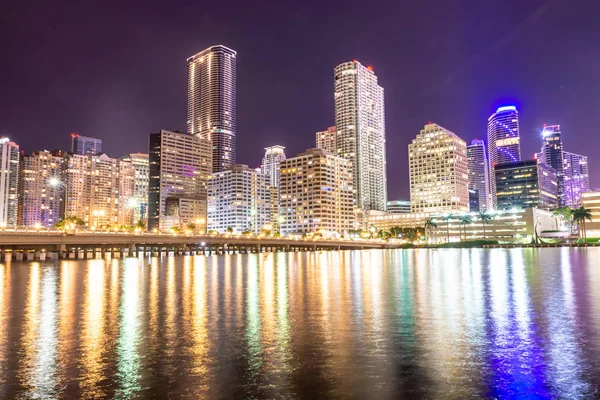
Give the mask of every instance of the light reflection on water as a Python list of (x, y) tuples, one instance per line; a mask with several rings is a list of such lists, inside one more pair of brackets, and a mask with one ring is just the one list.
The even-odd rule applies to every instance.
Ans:
[(448, 250), (417, 250), (265, 254), (78, 261), (0, 264), (0, 398), (130, 398), (134, 397), (239, 398), (353, 397), (366, 398), (426, 397), (464, 398), (470, 396), (498, 397), (583, 398), (600, 396), (600, 252), (595, 249), (530, 249)]

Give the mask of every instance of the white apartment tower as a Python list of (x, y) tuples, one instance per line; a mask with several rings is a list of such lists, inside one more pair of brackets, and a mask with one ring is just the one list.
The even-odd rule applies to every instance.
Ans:
[(499, 108), (488, 118), (487, 137), (488, 145), (489, 183), (490, 181), (491, 208), (496, 208), (496, 183), (494, 167), (498, 164), (510, 162), (516, 162), (521, 160), (519, 121), (518, 109), (514, 106), (504, 106)]
[(429, 214), (438, 213), (469, 212), (468, 173), (468, 164), (466, 143), (454, 133), (434, 123), (429, 123), (419, 133), (409, 146), (410, 196), (412, 213), (425, 213)]
[(353, 175), (354, 203), (356, 207), (361, 209), (385, 211), (387, 199), (385, 122), (384, 105), (384, 90), (378, 83), (377, 77), (371, 67), (366, 67), (356, 61), (342, 63), (335, 68), (334, 75), (335, 104), (336, 148), (337, 155), (347, 159), (351, 164)]
[(18, 195), (19, 173), (19, 146), (5, 137), (0, 139), (0, 227), (14, 227), (17, 225), (18, 213)]
[(256, 234), (271, 224), (271, 188), (268, 176), (263, 174), (257, 169), (251, 169), (247, 165), (237, 164), (225, 170), (211, 175), (208, 182), (208, 217), (207, 228), (224, 234), (230, 228), (236, 233), (251, 232)]
[(134, 168), (131, 163), (110, 157), (103, 153), (94, 155), (88, 155), (68, 154), (65, 159), (66, 166), (63, 174), (64, 180), (63, 184), (66, 188), (65, 199), (65, 216), (74, 216), (83, 219), (91, 229), (112, 229), (123, 225), (128, 226), (133, 225), (133, 211), (127, 202), (133, 197), (133, 191), (135, 176)]
[(489, 166), (486, 151), (485, 141), (476, 139), (471, 142), (471, 145), (467, 146), (468, 172), (468, 188), (474, 190), (478, 191), (479, 209), (483, 211), (489, 209), (489, 204), (491, 200), (490, 196), (489, 173)]
[(281, 163), (286, 160), (285, 147), (277, 145), (265, 148), (265, 154), (262, 161), (261, 168), (261, 172), (269, 177), (270, 185), (272, 186), (279, 187), (280, 177), (280, 169), (279, 167)]
[(280, 228), (282, 235), (314, 233), (318, 232), (328, 236), (344, 234), (353, 227), (354, 219), (351, 163), (344, 158), (333, 155), (321, 148), (309, 149), (295, 157), (288, 159), (281, 164)]
[(333, 154), (337, 154), (336, 140), (337, 132), (336, 127), (335, 126), (327, 128), (327, 130), (316, 132), (316, 147), (323, 149)]
[(212, 172), (219, 172), (234, 164), (236, 159), (236, 51), (221, 45), (214, 45), (187, 59), (188, 67), (188, 98), (187, 123), (188, 133), (212, 142)]
[(19, 183), (19, 226), (52, 228), (63, 216), (64, 204), (64, 185), (54, 183), (63, 181), (64, 152), (58, 150), (52, 152), (44, 151), (35, 152), (30, 155), (24, 155), (21, 160)]
[(128, 200), (128, 206), (134, 209), (134, 219), (136, 222), (140, 220), (145, 221), (147, 218), (149, 185), (149, 154), (133, 153), (120, 158), (123, 161), (131, 163), (134, 169), (135, 177), (133, 191), (133, 197)]

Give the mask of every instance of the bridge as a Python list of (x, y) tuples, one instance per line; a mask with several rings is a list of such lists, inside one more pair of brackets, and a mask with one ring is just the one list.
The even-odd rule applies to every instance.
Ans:
[(226, 235), (210, 235), (194, 236), (155, 234), (94, 233), (89, 232), (72, 234), (66, 234), (59, 232), (15, 232), (0, 233), (0, 261), (9, 260), (44, 260), (48, 258), (55, 259), (84, 259), (110, 256), (115, 258), (141, 255), (158, 256), (162, 254), (180, 255), (253, 253), (264, 252), (278, 252), (371, 249), (395, 248), (399, 246), (379, 240), (358, 239), (354, 240), (304, 239), (279, 238), (267, 237), (263, 238)]

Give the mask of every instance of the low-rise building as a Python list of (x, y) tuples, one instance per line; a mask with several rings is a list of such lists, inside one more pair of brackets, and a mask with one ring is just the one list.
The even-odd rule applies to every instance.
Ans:
[(409, 200), (395, 200), (391, 201), (387, 201), (387, 204), (386, 211), (390, 213), (397, 214), (407, 214), (411, 212), (411, 205)]
[(590, 210), (592, 215), (592, 221), (586, 221), (586, 232), (588, 238), (600, 238), (600, 191), (589, 191), (587, 192), (581, 193), (581, 205), (585, 208)]

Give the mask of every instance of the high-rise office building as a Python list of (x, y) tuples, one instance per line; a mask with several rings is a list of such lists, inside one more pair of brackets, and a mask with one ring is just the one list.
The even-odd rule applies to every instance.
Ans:
[(102, 152), (102, 140), (100, 139), (84, 136), (80, 135), (76, 133), (71, 133), (71, 151), (73, 154), (86, 155), (94, 155)]
[(496, 195), (494, 166), (501, 163), (521, 161), (519, 121), (518, 109), (514, 106), (504, 106), (497, 109), (488, 119), (487, 135), (488, 145), (489, 181), (491, 198), (492, 202), (491, 207), (495, 208)]
[(454, 133), (434, 123), (428, 123), (419, 133), (409, 146), (409, 158), (411, 209), (412, 213), (428, 213), (469, 212), (468, 173), (468, 167), (466, 143)]
[(497, 199), (496, 202), (498, 210), (522, 209), (534, 207), (551, 210), (558, 206), (558, 191), (557, 178), (554, 169), (542, 162), (537, 160), (526, 160), (514, 162), (497, 164), (495, 168), (496, 192)]
[(581, 206), (581, 193), (590, 191), (588, 161), (588, 157), (565, 151), (563, 154), (563, 177), (564, 183), (565, 205), (575, 208)]
[(565, 202), (563, 164), (563, 143), (561, 137), (561, 132), (560, 125), (553, 125), (551, 126), (544, 126), (542, 129), (543, 143), (541, 151), (541, 161), (555, 170), (557, 179), (558, 201), (558, 206), (564, 206)]
[(467, 153), (469, 177), (469, 189), (477, 191), (478, 199), (477, 205), (480, 210), (488, 210), (490, 201), (489, 166), (487, 157), (485, 144), (483, 140), (473, 140), (469, 146), (467, 146)]
[(384, 91), (371, 67), (366, 67), (355, 61), (339, 64), (334, 71), (335, 79), (334, 83), (335, 95), (336, 148), (337, 155), (350, 161), (353, 174), (354, 203), (357, 208), (368, 210), (378, 210), (385, 211), (387, 198), (386, 157), (385, 116), (384, 109)]
[(262, 161), (261, 168), (261, 172), (269, 177), (270, 185), (272, 186), (279, 187), (280, 177), (280, 169), (279, 167), (281, 163), (286, 160), (285, 147), (277, 145), (265, 148), (265, 154)]
[(44, 151), (35, 152), (30, 155), (23, 155), (20, 163), (19, 192), (19, 202), (18, 225), (26, 227), (39, 227), (52, 228), (57, 222), (63, 218), (65, 189), (63, 183), (63, 170), (65, 153), (59, 150), (52, 151), (54, 152)]
[(411, 206), (410, 201), (406, 200), (396, 200), (394, 201), (388, 201), (387, 204), (387, 211), (388, 213), (397, 214), (407, 214), (411, 212)]
[(128, 201), (128, 205), (134, 209), (134, 219), (136, 222), (140, 220), (145, 221), (147, 218), (149, 181), (149, 154), (133, 153), (120, 158), (123, 161), (130, 162), (134, 168), (135, 178), (133, 192), (133, 198)]
[(327, 130), (316, 132), (316, 147), (323, 149), (333, 154), (337, 153), (336, 141), (337, 131), (335, 126), (327, 128)]
[(160, 132), (151, 134), (149, 142), (149, 186), (148, 209), (148, 230), (168, 231), (174, 228), (185, 229), (188, 224), (193, 223), (203, 230), (206, 223), (206, 192), (207, 183), (212, 167), (212, 151), (210, 142), (197, 136), (184, 133), (161, 130)]
[(90, 229), (111, 229), (122, 226), (129, 226), (133, 224), (133, 211), (128, 203), (133, 196), (133, 189), (135, 177), (134, 169), (131, 163), (112, 158), (103, 153), (88, 155), (68, 154), (65, 158), (65, 169), (63, 174), (65, 190), (65, 216), (74, 216), (83, 219)]
[(230, 227), (236, 233), (251, 232), (255, 234), (271, 226), (271, 188), (268, 176), (263, 174), (257, 169), (250, 168), (246, 165), (236, 164), (225, 170), (211, 175), (208, 182), (208, 229), (224, 234)]
[(327, 236), (342, 234), (353, 228), (354, 220), (351, 163), (343, 158), (331, 154), (323, 149), (313, 148), (287, 160), (281, 164), (281, 170), (280, 227), (282, 235), (295, 234), (315, 233), (319, 232)]
[(219, 172), (234, 164), (236, 159), (236, 51), (221, 45), (210, 47), (187, 59), (188, 67), (188, 98), (187, 121), (188, 133), (212, 142), (212, 172)]
[(19, 162), (20, 161), (19, 150), (19, 146), (5, 137), (0, 139), (0, 227), (13, 227), (17, 226), (18, 214)]

